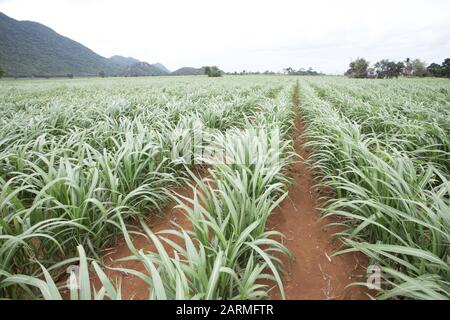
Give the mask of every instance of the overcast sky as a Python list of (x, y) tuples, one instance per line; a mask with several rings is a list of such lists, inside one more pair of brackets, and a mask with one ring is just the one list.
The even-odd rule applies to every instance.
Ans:
[(226, 71), (256, 70), (263, 71), (267, 69), (276, 71), (289, 66), (294, 68), (309, 67), (328, 73), (343, 73), (351, 59), (362, 55), (374, 63), (381, 58), (402, 59), (407, 57), (420, 58), (428, 62), (440, 62), (450, 55), (450, 0), (312, 0), (308, 1), (292, 0), (222, 0), (16, 0), (0, 0), (0, 11), (18, 20), (31, 20), (45, 24), (57, 32), (81, 43), (103, 56), (119, 55), (130, 56), (150, 63), (161, 62), (172, 70), (184, 66), (218, 65)]

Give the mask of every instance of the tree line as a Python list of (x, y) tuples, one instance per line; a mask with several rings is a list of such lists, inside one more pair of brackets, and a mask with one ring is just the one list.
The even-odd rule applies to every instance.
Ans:
[(311, 67), (307, 69), (301, 68), (298, 70), (294, 70), (293, 68), (289, 67), (284, 69), (285, 73), (286, 73), (289, 75), (310, 75), (314, 76), (319, 75), (323, 75), (323, 74), (314, 70)]
[(350, 63), (349, 68), (345, 73), (346, 76), (354, 78), (395, 78), (400, 76), (413, 77), (425, 77), (429, 76), (438, 77), (445, 77), (450, 78), (450, 58), (445, 59), (442, 64), (432, 63), (426, 67), (426, 63), (418, 59), (412, 59), (408, 58), (403, 61), (392, 61), (388, 59), (382, 59), (371, 66), (369, 61), (363, 58), (358, 58)]
[(267, 70), (263, 72), (257, 71), (248, 71), (244, 70), (240, 72), (234, 71), (236, 72), (231, 72), (225, 74), (232, 75), (280, 75), (284, 74), (291, 75), (308, 75), (312, 76), (319, 75), (324, 75), (323, 73), (315, 71), (312, 67), (311, 69), (311, 67), (307, 69), (303, 68), (296, 70), (291, 67), (286, 67), (288, 68), (285, 68), (281, 71), (276, 71), (278, 72)]

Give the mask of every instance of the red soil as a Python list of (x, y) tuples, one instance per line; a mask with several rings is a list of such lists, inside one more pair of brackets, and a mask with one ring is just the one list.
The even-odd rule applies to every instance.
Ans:
[[(353, 282), (362, 280), (359, 276), (364, 273), (363, 267), (366, 263), (364, 256), (357, 254), (347, 254), (331, 257), (339, 248), (339, 243), (331, 239), (333, 234), (338, 231), (335, 227), (326, 227), (326, 225), (334, 221), (330, 219), (320, 220), (321, 214), (318, 208), (320, 206), (318, 193), (313, 186), (312, 176), (310, 170), (302, 160), (294, 164), (293, 171), (296, 184), (289, 187), (289, 195), (273, 213), (270, 217), (267, 224), (267, 229), (276, 229), (286, 236), (284, 244), (295, 257), (295, 261), (290, 265), (288, 257), (280, 257), (288, 273), (282, 276), (285, 287), (286, 299), (367, 299), (365, 287), (351, 287), (345, 290), (346, 286)], [(303, 142), (300, 136), (303, 131), (303, 124), (298, 117), (294, 131), (294, 147), (303, 160), (308, 158), (308, 152), (302, 148)], [(280, 299), (280, 293), (276, 287), (271, 294), (270, 299)]]

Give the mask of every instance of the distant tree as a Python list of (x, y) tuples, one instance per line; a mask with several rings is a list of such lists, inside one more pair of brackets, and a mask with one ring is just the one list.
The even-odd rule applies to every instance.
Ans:
[(216, 66), (213, 66), (209, 67), (205, 67), (205, 74), (209, 75), (207, 76), (210, 77), (221, 77), (222, 75), (222, 71)]
[(428, 73), (432, 76), (435, 77), (441, 77), (442, 75), (442, 66), (436, 63), (431, 63), (427, 68)]
[(374, 64), (374, 71), (376, 75), (377, 78), (384, 78), (388, 77), (388, 70), (389, 60), (385, 59), (379, 61)]
[(428, 75), (425, 62), (422, 61), (418, 59), (414, 59), (411, 63), (412, 69), (412, 75), (416, 77), (424, 77)]
[(292, 67), (288, 67), (283, 70), (289, 75), (292, 75), (294, 73), (294, 69)]
[(450, 58), (446, 58), (448, 59), (445, 59), (441, 66), (442, 70), (442, 75), (440, 76), (450, 78)]
[(403, 62), (394, 62), (391, 69), (392, 71), (392, 77), (394, 77), (396, 78), (402, 75), (404, 71), (405, 66)]
[(0, 67), (0, 78), (2, 78), (3, 77), (5, 73), (1, 66)]
[(101, 71), (97, 74), (102, 78), (104, 78), (106, 75), (104, 71)]
[(369, 62), (363, 58), (357, 58), (357, 59), (349, 63), (349, 68), (345, 73), (346, 76), (353, 78), (367, 78), (368, 74)]
[(294, 75), (305, 75), (307, 74), (307, 70), (306, 72), (305, 68), (300, 68), (296, 71), (294, 71)]
[(406, 58), (405, 62), (404, 63), (405, 67), (403, 72), (405, 76), (409, 77), (413, 75), (413, 66), (410, 58)]
[(391, 61), (387, 59), (385, 59), (378, 61), (374, 66), (374, 70), (377, 78), (391, 78), (400, 76), (404, 71), (405, 66), (403, 62), (399, 62)]
[(69, 73), (68, 75), (67, 73), (67, 77), (70, 79), (72, 79), (74, 77), (73, 73)]

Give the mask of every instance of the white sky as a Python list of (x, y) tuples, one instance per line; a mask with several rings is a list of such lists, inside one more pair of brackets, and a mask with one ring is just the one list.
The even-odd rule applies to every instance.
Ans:
[(18, 20), (31, 20), (45, 24), (57, 32), (83, 44), (101, 55), (108, 57), (115, 54), (133, 57), (151, 63), (160, 62), (172, 70), (184, 66), (218, 65), (226, 71), (256, 70), (263, 71), (267, 69), (276, 71), (291, 65), (294, 69), (312, 67), (317, 70), (329, 73), (343, 73), (351, 59), (362, 55), (374, 63), (381, 58), (402, 59), (407, 57), (420, 58), (428, 62), (441, 62), (450, 55), (450, 0), (444, 0), (291, 0), (222, 0), (126, 0), (0, 0), (0, 11)]

